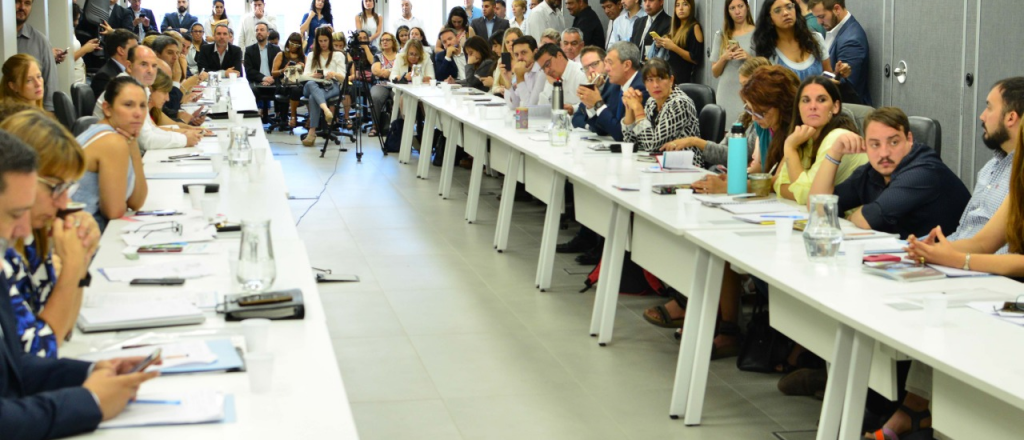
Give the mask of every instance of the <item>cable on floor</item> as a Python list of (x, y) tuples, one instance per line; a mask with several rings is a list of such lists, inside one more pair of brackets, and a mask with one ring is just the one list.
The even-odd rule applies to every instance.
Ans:
[(337, 172), (338, 166), (340, 162), (340, 157), (342, 156), (342, 152), (339, 152), (337, 156), (335, 164), (332, 173), (324, 183), (324, 185), (322, 189), (313, 202), (303, 213), (296, 222), (296, 227), (300, 224), (303, 219), (310, 211), (319, 201), (326, 190), (329, 183), (333, 177)]

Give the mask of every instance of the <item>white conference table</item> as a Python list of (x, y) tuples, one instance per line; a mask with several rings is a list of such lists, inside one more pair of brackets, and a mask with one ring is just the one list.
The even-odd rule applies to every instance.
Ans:
[[(183, 183), (220, 183), (220, 194), (206, 196), (221, 199), (217, 210), (231, 221), (259, 218), (270, 219), (277, 274), (273, 290), (301, 288), (305, 305), (305, 319), (271, 322), (270, 349), (275, 358), (271, 391), (264, 395), (249, 392), (249, 379), (245, 373), (216, 373), (161, 376), (142, 385), (140, 393), (177, 392), (195, 390), (213, 390), (233, 395), (236, 420), (224, 423), (98, 430), (89, 435), (102, 438), (178, 439), (183, 438), (242, 439), (302, 437), (358, 439), (343, 382), (334, 355), (323, 309), (303, 242), (298, 236), (287, 202), (287, 191), (279, 163), (273, 160), (259, 119), (244, 119), (244, 126), (257, 129), (257, 134), (249, 139), (258, 152), (268, 155), (262, 178), (255, 182), (225, 165), (220, 177), (210, 180), (149, 180), (149, 195), (143, 209), (191, 210), (189, 199), (182, 189)], [(240, 232), (220, 233), (214, 243), (215, 253), (193, 256), (141, 254), (138, 260), (128, 260), (121, 254), (124, 245), (119, 232), (129, 221), (118, 219), (110, 223), (101, 240), (101, 246), (92, 266), (93, 284), (85, 290), (86, 301), (101, 299), (96, 297), (134, 292), (182, 293), (199, 292), (236, 293), (240, 291), (234, 275)], [(76, 330), (71, 341), (62, 347), (61, 356), (71, 356), (91, 352), (148, 332), (156, 333), (158, 339), (184, 340), (229, 338), (243, 347), (240, 323), (225, 321), (223, 317), (208, 309), (206, 322), (198, 325), (128, 331), (84, 334)], [(218, 269), (216, 275), (187, 281), (182, 287), (130, 287), (125, 283), (111, 283), (97, 272), (97, 268), (158, 263), (192, 257)], [(195, 151), (191, 149), (151, 150), (144, 158), (146, 173), (174, 171), (177, 164), (160, 163), (169, 156)], [(229, 83), (237, 110), (246, 110), (248, 100), (255, 109), (255, 101), (244, 79)], [(189, 172), (212, 168), (208, 165), (188, 165)], [(214, 139), (209, 149), (217, 150)]]

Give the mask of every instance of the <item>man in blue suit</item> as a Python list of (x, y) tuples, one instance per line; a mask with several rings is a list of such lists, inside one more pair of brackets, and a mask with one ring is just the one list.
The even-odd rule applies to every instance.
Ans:
[(177, 0), (177, 12), (168, 13), (164, 15), (160, 30), (162, 31), (173, 30), (177, 31), (187, 38), (192, 25), (199, 21), (196, 17), (188, 13), (189, 4), (189, 0)]
[(581, 96), (581, 107), (574, 117), (574, 121), (583, 121), (596, 133), (613, 137), (617, 141), (622, 141), (621, 120), (625, 111), (621, 99), (623, 90), (630, 88), (640, 90), (643, 94), (645, 103), (649, 96), (638, 72), (641, 55), (639, 49), (630, 42), (620, 42), (614, 44), (608, 52), (604, 60), (609, 86), (599, 95), (597, 91), (583, 88), (577, 91)]
[(819, 22), (827, 30), (825, 41), (828, 48), (830, 59), (833, 63), (835, 73), (840, 77), (842, 82), (848, 83), (861, 98), (861, 104), (872, 106), (868, 84), (869, 43), (865, 31), (856, 19), (845, 7), (845, 0), (809, 0), (808, 6)]
[[(22, 440), (60, 438), (94, 430), (102, 420), (111, 419), (123, 410), (142, 382), (155, 377), (157, 373), (128, 373), (142, 358), (120, 359), (91, 363), (66, 359), (41, 358), (24, 353), (11, 304), (8, 281), (0, 276), (0, 360), (0, 437)], [(35, 150), (0, 129), (0, 246), (0, 251), (4, 251), (16, 230), (25, 231), (30, 230), (29, 213), (35, 201), (38, 161)], [(54, 227), (65, 227), (58, 218)]]
[(128, 10), (131, 14), (132, 31), (138, 35), (140, 41), (148, 35), (158, 34), (159, 32), (156, 26), (156, 21), (152, 10), (141, 7), (141, 0), (129, 0), (129, 6)]

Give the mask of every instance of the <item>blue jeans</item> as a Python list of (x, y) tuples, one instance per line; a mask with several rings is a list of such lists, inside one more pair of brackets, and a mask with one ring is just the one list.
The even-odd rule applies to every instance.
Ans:
[(336, 97), (340, 94), (340, 89), (337, 84), (331, 83), (325, 88), (321, 87), (320, 83), (316, 81), (308, 81), (304, 87), (303, 94), (308, 100), (308, 105), (310, 128), (313, 131), (319, 123), (321, 110), (320, 105), (324, 103), (329, 99)]

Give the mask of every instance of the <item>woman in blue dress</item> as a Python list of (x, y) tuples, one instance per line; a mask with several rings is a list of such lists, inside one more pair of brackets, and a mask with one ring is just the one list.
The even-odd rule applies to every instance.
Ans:
[(324, 25), (328, 25), (333, 27), (333, 16), (331, 10), (330, 0), (312, 0), (309, 12), (304, 15), (300, 27), (300, 33), (305, 34), (306, 36), (305, 53), (308, 54), (316, 40), (315, 35), (316, 29)]

